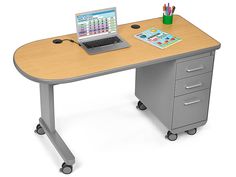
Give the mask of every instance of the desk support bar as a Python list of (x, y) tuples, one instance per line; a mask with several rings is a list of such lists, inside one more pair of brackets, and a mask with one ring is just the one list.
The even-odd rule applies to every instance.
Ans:
[(41, 112), (41, 116), (45, 123), (48, 127), (51, 132), (54, 133), (55, 131), (55, 123), (54, 106), (54, 98), (53, 85), (41, 84), (40, 85), (40, 94)]
[(60, 136), (57, 132), (55, 128), (55, 124), (54, 105), (54, 100), (53, 85), (43, 84), (45, 83), (40, 83), (40, 92), (41, 112), (41, 117), (39, 120), (39, 122), (46, 134), (47, 135), (59, 154), (67, 165), (73, 165), (75, 162), (75, 158), (74, 156), (69, 149)]

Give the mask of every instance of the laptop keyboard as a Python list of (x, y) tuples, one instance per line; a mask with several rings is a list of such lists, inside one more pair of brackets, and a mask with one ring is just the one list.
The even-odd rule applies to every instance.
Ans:
[(112, 37), (98, 40), (86, 42), (82, 43), (88, 48), (92, 48), (104, 46), (113, 44), (121, 42), (121, 40), (116, 36), (114, 37)]

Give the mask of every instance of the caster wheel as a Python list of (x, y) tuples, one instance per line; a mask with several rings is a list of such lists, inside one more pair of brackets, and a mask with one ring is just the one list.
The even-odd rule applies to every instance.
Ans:
[(196, 134), (197, 130), (197, 128), (192, 129), (188, 130), (185, 132), (190, 135), (192, 135)]
[(73, 170), (73, 169), (72, 165), (68, 165), (64, 162), (62, 165), (62, 169), (61, 167), (60, 171), (65, 174), (70, 174)]
[(169, 131), (168, 130), (166, 137), (168, 139), (171, 141), (173, 141), (177, 140), (178, 136), (178, 134), (174, 134)]
[(142, 110), (146, 110), (148, 108), (140, 101), (138, 101), (138, 103), (136, 107), (138, 109)]
[(40, 135), (44, 135), (45, 133), (45, 132), (39, 123), (36, 127), (35, 133), (39, 134)]

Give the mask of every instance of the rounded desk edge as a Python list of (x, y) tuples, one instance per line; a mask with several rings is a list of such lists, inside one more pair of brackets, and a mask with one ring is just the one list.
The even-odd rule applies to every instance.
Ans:
[(18, 50), (22, 47), (31, 43), (39, 41), (40, 40), (36, 40), (36, 41), (31, 42), (23, 45), (16, 49), (13, 56), (13, 61), (16, 68), (24, 77), (35, 82), (48, 84), (50, 85), (54, 85), (68, 83), (91, 78), (103, 75), (125, 70), (137, 68), (147, 66), (152, 64), (156, 64), (161, 62), (175, 60), (179, 58), (187, 57), (193, 55), (209, 52), (214, 51), (220, 48), (221, 46), (220, 42), (219, 45), (213, 47), (200, 50), (196, 51), (189, 52), (181, 54), (174, 56), (163, 58), (158, 60), (154, 59), (154, 60), (148, 62), (144, 62), (127, 66), (122, 67), (109, 70), (98, 72), (92, 74), (75, 77), (63, 79), (55, 79), (49, 80), (41, 78), (37, 78), (28, 74), (22, 70), (21, 69), (16, 63), (15, 59), (15, 55), (17, 51)]

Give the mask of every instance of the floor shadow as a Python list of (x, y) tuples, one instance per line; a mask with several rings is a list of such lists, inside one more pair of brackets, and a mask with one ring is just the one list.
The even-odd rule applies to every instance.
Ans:
[(156, 117), (150, 110), (149, 111), (147, 107), (147, 109), (143, 111), (136, 108), (137, 104), (137, 102), (132, 102), (132, 103), (137, 110), (138, 111), (142, 114), (143, 114), (143, 118), (144, 117), (148, 120), (156, 127), (157, 131), (158, 131), (162, 134), (166, 134), (167, 130), (168, 131), (164, 125), (159, 121), (158, 117)]

